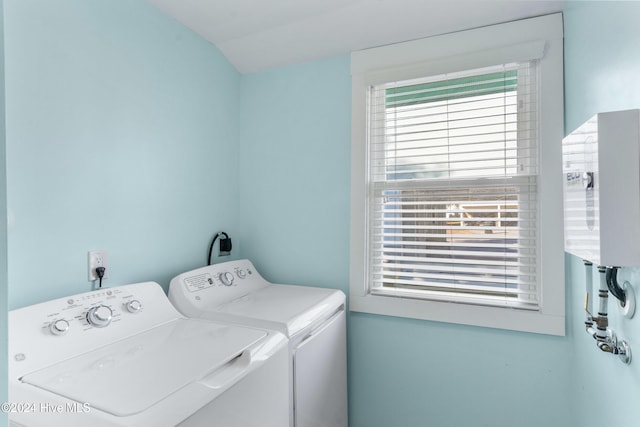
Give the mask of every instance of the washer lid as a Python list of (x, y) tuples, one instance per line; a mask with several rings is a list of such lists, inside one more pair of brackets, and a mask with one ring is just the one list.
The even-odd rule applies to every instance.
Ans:
[(49, 367), (23, 376), (20, 381), (82, 403), (89, 403), (91, 407), (119, 416), (129, 416), (144, 411), (189, 384), (202, 378), (239, 355), (246, 349), (267, 335), (264, 331), (226, 325), (194, 319), (176, 319), (176, 320)]
[[(335, 312), (344, 302), (344, 293), (333, 289), (290, 285), (278, 285), (274, 284), (262, 288), (227, 303), (211, 308), (202, 316), (213, 318), (233, 320), (246, 324), (261, 325), (266, 328), (275, 329), (291, 337), (303, 329)], [(213, 313), (223, 314), (226, 316), (217, 316)], [(253, 322), (246, 322), (247, 318)]]

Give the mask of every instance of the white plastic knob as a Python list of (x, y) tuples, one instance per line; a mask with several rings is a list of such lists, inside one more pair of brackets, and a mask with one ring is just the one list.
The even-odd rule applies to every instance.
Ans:
[(102, 305), (91, 307), (87, 313), (87, 320), (92, 326), (99, 327), (105, 327), (109, 325), (112, 319), (113, 312), (108, 306)]
[(225, 273), (220, 273), (219, 277), (222, 283), (226, 286), (230, 286), (233, 284), (234, 278), (233, 274), (229, 272), (223, 272)]
[(128, 312), (133, 313), (139, 313), (142, 308), (142, 303), (138, 300), (133, 299), (126, 303), (126, 308)]
[(50, 323), (49, 328), (52, 334), (57, 335), (62, 335), (66, 333), (69, 329), (70, 326), (68, 321), (67, 321), (63, 319), (58, 319)]

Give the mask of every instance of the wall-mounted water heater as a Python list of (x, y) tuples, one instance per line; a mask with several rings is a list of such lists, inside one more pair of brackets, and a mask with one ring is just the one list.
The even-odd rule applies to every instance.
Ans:
[(597, 114), (563, 139), (563, 176), (564, 198), (565, 250), (596, 265), (609, 266), (640, 266), (640, 109)]
[[(608, 295), (614, 295), (625, 317), (632, 318), (635, 311), (635, 297), (633, 287), (626, 281), (622, 286), (617, 283), (617, 271), (619, 267), (640, 266), (640, 109), (597, 114), (563, 139), (563, 172), (565, 251), (584, 259), (586, 292), (585, 307), (586, 315), (585, 324), (586, 330), (596, 341), (598, 348), (604, 352), (617, 355), (626, 364), (631, 363), (631, 350), (626, 340), (618, 340), (608, 321)], [(600, 278), (598, 291), (599, 301), (597, 312), (592, 311), (592, 265), (597, 265)]]

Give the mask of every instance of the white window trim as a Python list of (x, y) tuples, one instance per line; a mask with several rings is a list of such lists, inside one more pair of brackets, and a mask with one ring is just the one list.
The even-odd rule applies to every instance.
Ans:
[[(353, 311), (555, 335), (565, 335), (565, 313), (562, 188), (558, 181), (562, 171), (561, 141), (563, 137), (563, 36), (562, 13), (539, 17), (356, 52), (351, 55), (352, 91), (351, 214), (350, 272), (350, 309)], [(528, 59), (543, 55), (540, 61), (540, 160), (538, 181), (540, 206), (538, 228), (540, 235), (538, 254), (540, 285), (540, 310), (531, 311), (371, 294), (367, 288), (367, 234), (366, 213), (368, 152), (366, 144), (367, 120), (367, 88), (371, 85), (393, 80), (403, 80)]]

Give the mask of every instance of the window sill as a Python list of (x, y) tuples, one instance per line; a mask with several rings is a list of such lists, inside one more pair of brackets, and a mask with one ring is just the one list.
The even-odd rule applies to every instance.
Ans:
[(367, 294), (368, 295), (355, 295), (351, 293), (350, 298), (350, 310), (353, 311), (374, 314), (418, 319), (501, 329), (561, 336), (565, 336), (565, 318), (561, 315), (548, 314), (541, 311), (535, 311), (465, 304), (451, 302), (411, 299), (399, 297)]

